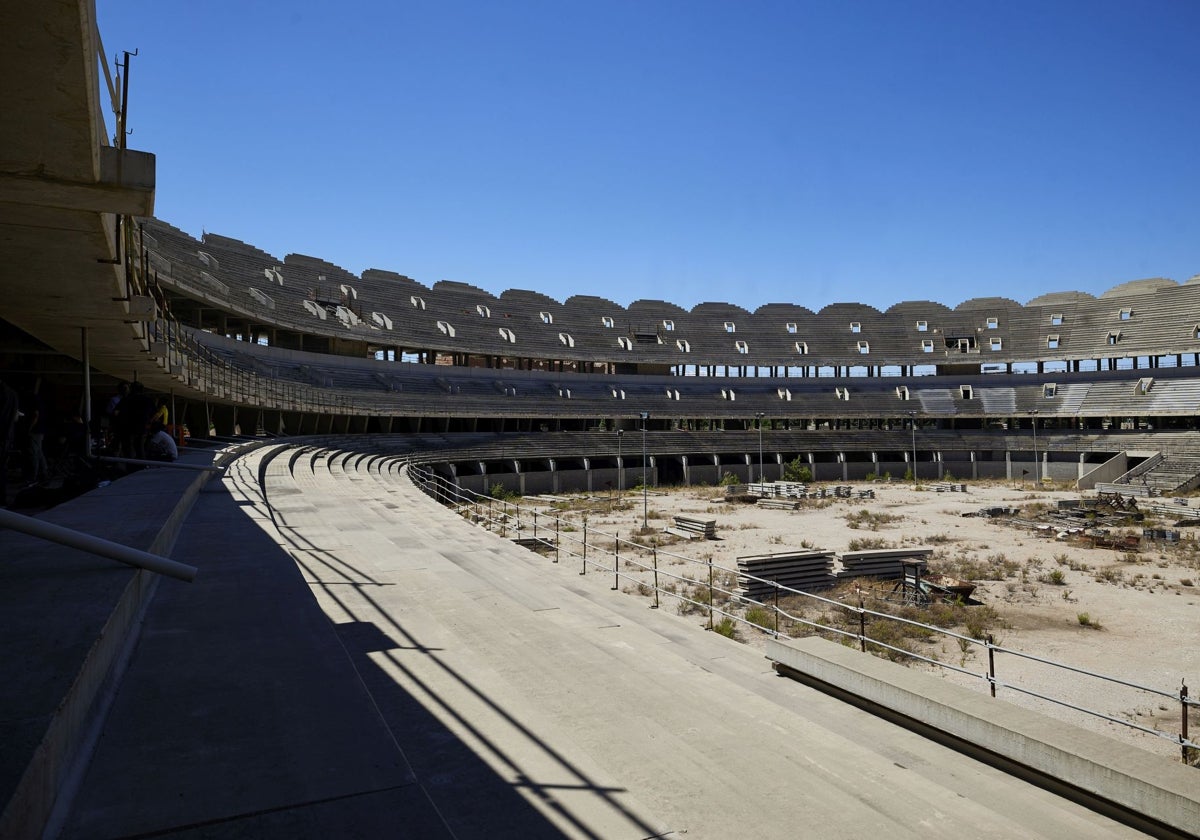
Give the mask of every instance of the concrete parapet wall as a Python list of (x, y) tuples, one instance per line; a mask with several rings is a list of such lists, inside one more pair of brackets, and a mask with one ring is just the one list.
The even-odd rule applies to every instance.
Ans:
[(1140, 749), (943, 680), (817, 637), (794, 640), (767, 640), (767, 657), (799, 678), (834, 689), (838, 693), (850, 695), (1018, 765), (1191, 837), (1200, 827), (1200, 770), (1176, 764)]
[[(28, 616), (25, 626), (7, 629), (14, 639), (11, 653), (42, 658), (34, 672), (56, 667), (66, 678), (60, 687), (47, 677), (47, 690), (21, 698), (23, 719), (14, 725), (8, 709), (0, 710), (0, 717), (13, 726), (13, 741), (0, 764), (11, 785), (0, 792), (0, 837), (40, 837), (65, 791), (68, 795), (79, 762), (84, 761), (118, 682), (125, 656), (136, 639), (142, 614), (157, 585), (156, 574), (14, 534), (6, 537), (21, 547), (10, 554), (20, 560), (9, 564), (4, 583), (32, 603), (46, 603), (35, 621)], [(44, 514), (46, 520), (168, 557), (183, 523), (212, 472), (188, 473), (166, 470), (137, 473)], [(32, 639), (47, 638), (64, 647), (45, 654)], [(147, 494), (157, 500), (148, 504)]]

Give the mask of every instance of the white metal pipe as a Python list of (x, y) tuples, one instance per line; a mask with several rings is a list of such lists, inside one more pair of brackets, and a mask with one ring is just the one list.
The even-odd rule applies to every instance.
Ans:
[(0, 526), (66, 546), (108, 558), (129, 565), (145, 569), (190, 583), (195, 579), (197, 568), (82, 532), (57, 525), (0, 508)]

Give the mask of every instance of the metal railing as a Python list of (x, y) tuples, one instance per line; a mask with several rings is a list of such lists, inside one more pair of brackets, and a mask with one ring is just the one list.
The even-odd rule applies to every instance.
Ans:
[(148, 570), (187, 582), (193, 582), (197, 572), (195, 567), (85, 533), (5, 510), (0, 508), (0, 526), (45, 540), (117, 561), (132, 566)]
[[(592, 572), (612, 575), (614, 592), (620, 589), (622, 575), (643, 594), (653, 598), (653, 608), (659, 608), (663, 596), (674, 599), (685, 612), (707, 612), (707, 629), (715, 629), (717, 617), (779, 637), (795, 626), (860, 647), (860, 651), (883, 651), (891, 658), (907, 658), (955, 672), (985, 683), (994, 698), (998, 689), (1006, 689), (1177, 744), (1183, 763), (1193, 762), (1200, 753), (1200, 744), (1188, 737), (1189, 708), (1200, 705), (1200, 698), (1191, 697), (1183, 680), (1178, 691), (1170, 691), (1072, 665), (996, 644), (992, 635), (980, 638), (867, 607), (860, 588), (857, 605), (796, 589), (706, 560), (702, 561), (589, 526), (585, 515), (580, 521), (534, 510), (506, 499), (497, 499), (460, 488), (423, 465), (409, 462), (408, 476), (421, 490), (474, 523), (553, 553), (553, 562), (559, 563), (564, 555), (580, 563), (580, 576)], [(1005, 655), (1145, 693), (1161, 700), (1178, 701), (1181, 718), (1180, 733), (1171, 733), (1087, 707), (997, 676), (997, 655)], [(951, 641), (962, 650), (964, 664), (972, 647), (986, 655), (987, 671), (979, 672), (895, 645), (869, 634), (869, 627), (879, 622), (895, 622)], [(842, 626), (809, 618), (780, 603), (781, 598), (797, 598), (799, 603), (819, 605), (847, 619)], [(773, 597), (759, 601), (733, 589), (728, 581), (741, 580), (770, 586)], [(700, 576), (688, 576), (660, 564), (665, 557), (674, 565), (689, 564), (700, 570)]]

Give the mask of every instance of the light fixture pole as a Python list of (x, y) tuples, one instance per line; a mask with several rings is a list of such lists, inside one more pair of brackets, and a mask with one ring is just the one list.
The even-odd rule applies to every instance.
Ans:
[(646, 434), (649, 416), (649, 412), (644, 411), (640, 414), (642, 422), (642, 438), (643, 472), (643, 531), (648, 527), (648, 494), (647, 461)]
[(621, 452), (623, 433), (623, 429), (618, 429), (616, 432), (618, 443), (618, 506), (621, 502), (623, 487), (623, 464)]
[[(765, 484), (765, 476), (763, 468), (763, 454), (762, 425), (764, 416), (764, 412), (757, 412), (756, 415), (758, 427), (759, 461), (759, 481), (760, 485)], [(760, 486), (760, 496), (762, 493), (762, 489)]]
[(1041, 487), (1040, 476), (1040, 471), (1038, 459), (1037, 436), (1037, 417), (1040, 410), (1034, 409), (1029, 412), (1032, 418), (1033, 432), (1033, 446), (1035, 486)]
[(912, 459), (911, 470), (915, 487), (917, 483), (916, 464), (916, 451), (915, 424), (916, 410), (911, 410), (907, 412), (910, 419), (910, 423), (912, 444)]

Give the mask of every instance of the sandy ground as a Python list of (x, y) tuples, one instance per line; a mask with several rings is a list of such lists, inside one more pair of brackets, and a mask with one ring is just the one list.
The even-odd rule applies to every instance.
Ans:
[[(737, 556), (811, 547), (846, 552), (854, 540), (881, 540), (890, 545), (928, 546), (936, 550), (929, 569), (971, 578), (979, 585), (974, 597), (997, 612), (991, 628), (998, 645), (1167, 692), (1174, 700), (998, 652), (996, 664), (997, 679), (1176, 736), (1180, 729), (1179, 688), (1186, 678), (1191, 696), (1200, 695), (1200, 551), (1147, 545), (1137, 553), (1091, 548), (994, 520), (963, 516), (990, 505), (1019, 506), (1079, 498), (1079, 492), (1033, 490), (1006, 483), (972, 482), (965, 493), (940, 493), (899, 484), (856, 484), (855, 489), (874, 488), (876, 499), (805, 500), (800, 511), (764, 510), (749, 504), (727, 503), (721, 488), (686, 488), (648, 495), (648, 530), (639, 537), (643, 519), (642, 495), (628, 490), (621, 510), (600, 500), (574, 500), (573, 506), (588, 507), (589, 544), (612, 544), (602, 533), (659, 544), (660, 583), (687, 586), (669, 576), (707, 580), (707, 561), (734, 570)], [(1167, 756), (1179, 757), (1178, 743), (1000, 687), (998, 696)], [(921, 653), (983, 675), (987, 671), (986, 652), (974, 647), (966, 656), (952, 640), (916, 644)], [(674, 513), (716, 520), (718, 539), (684, 541), (661, 533)], [(621, 589), (634, 597), (650, 597), (638, 583), (651, 575), (626, 561), (635, 556), (648, 566), (650, 557), (622, 547)], [(577, 510), (567, 513), (580, 527), (562, 535), (562, 562), (580, 562), (565, 551), (578, 552), (583, 513)], [(983, 679), (917, 663), (942, 677), (987, 691)], [(589, 548), (589, 575), (604, 575), (613, 557)], [(762, 645), (765, 635), (740, 624), (737, 636), (747, 644)], [(542, 513), (541, 535), (545, 537), (549, 504), (523, 499)], [(664, 597), (661, 609), (685, 613), (679, 602)], [(683, 619), (706, 626), (707, 613), (692, 612)], [(985, 567), (993, 581), (961, 572)], [(1200, 712), (1192, 710), (1191, 732), (1200, 732)], [(529, 517), (525, 514), (521, 534), (531, 536)], [(876, 589), (881, 595), (891, 590), (890, 582)], [(1183, 529), (1184, 544), (1194, 532)]]

